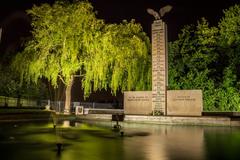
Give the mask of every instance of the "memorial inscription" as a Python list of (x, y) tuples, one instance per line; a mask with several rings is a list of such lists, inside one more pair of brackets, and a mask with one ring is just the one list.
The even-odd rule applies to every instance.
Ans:
[(127, 91), (129, 92), (124, 92), (124, 113), (127, 114), (145, 115), (150, 115), (152, 112), (152, 96), (151, 91)]
[(196, 101), (196, 98), (194, 98), (190, 96), (178, 96), (175, 98), (173, 98), (173, 101)]
[(165, 48), (166, 44), (165, 23), (161, 20), (155, 20), (153, 24), (152, 25), (152, 72), (152, 104), (153, 114), (156, 113), (164, 115), (166, 114), (166, 77), (167, 73), (166, 68), (166, 50)]
[(124, 110), (125, 114), (141, 114), (148, 115), (152, 113), (155, 115), (165, 115), (188, 116), (200, 116), (202, 112), (202, 94), (201, 90), (173, 90), (167, 91), (168, 77), (168, 53), (167, 46), (167, 25), (162, 21), (161, 17), (167, 12), (171, 11), (171, 6), (168, 5), (160, 9), (160, 14), (152, 9), (147, 9), (148, 13), (154, 16), (155, 20), (152, 25), (152, 91), (134, 91), (124, 92)]
[(135, 96), (130, 96), (128, 97), (128, 101), (140, 101), (144, 102), (145, 101), (149, 101), (149, 96), (145, 95), (146, 96), (139, 96), (133, 95)]
[(167, 98), (168, 96), (167, 103), (167, 115), (188, 116), (201, 116), (202, 112), (203, 105), (202, 102), (202, 91), (200, 90), (170, 90), (168, 91), (167, 92)]

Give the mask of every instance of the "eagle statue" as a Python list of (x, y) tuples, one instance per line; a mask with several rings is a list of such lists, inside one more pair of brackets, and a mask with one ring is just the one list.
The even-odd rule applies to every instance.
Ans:
[(162, 18), (165, 14), (171, 11), (172, 7), (173, 6), (167, 5), (163, 7), (159, 10), (159, 13), (150, 8), (147, 9), (147, 11), (149, 14), (154, 16), (156, 20), (158, 20)]

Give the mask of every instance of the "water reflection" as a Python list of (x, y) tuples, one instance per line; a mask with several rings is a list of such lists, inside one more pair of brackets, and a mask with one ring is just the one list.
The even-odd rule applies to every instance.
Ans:
[(204, 139), (205, 147), (206, 152), (208, 159), (215, 160), (235, 160), (239, 159), (240, 138), (240, 135), (239, 128), (216, 128), (212, 129), (205, 129)]
[[(55, 130), (51, 124), (41, 123), (34, 124), (26, 123), (22, 124), (20, 123), (15, 125), (19, 126), (14, 128), (14, 124), (0, 124), (0, 149), (1, 159), (23, 159), (27, 160), (34, 159), (38, 160), (53, 159), (66, 160), (75, 159), (98, 160), (105, 160), (109, 159), (116, 160), (130, 160), (134, 159), (141, 160), (213, 160), (217, 159), (238, 160), (238, 150), (240, 147), (240, 128), (210, 127), (176, 126), (135, 124), (121, 123), (123, 129), (124, 135), (122, 138), (119, 133), (112, 131), (112, 123), (92, 123), (76, 123), (72, 121), (61, 121)], [(61, 153), (58, 153), (56, 145), (59, 140), (63, 143)], [(56, 135), (56, 130), (57, 128), (60, 134)], [(14, 137), (14, 139), (8, 138), (10, 137)]]
[(128, 157), (136, 158), (136, 155), (132, 154), (132, 148), (136, 148), (138, 151), (137, 155), (139, 159), (160, 160), (169, 160), (180, 159), (187, 160), (185, 159), (198, 160), (203, 160), (205, 156), (204, 149), (204, 129), (199, 127), (194, 127), (162, 126), (157, 125), (151, 126), (146, 126), (142, 125), (139, 129), (135, 128), (136, 126), (128, 124), (125, 128), (127, 127), (126, 132), (133, 132), (137, 130), (147, 130), (152, 135), (145, 137), (135, 137), (131, 139), (127, 138), (124, 139), (125, 154), (126, 153)]

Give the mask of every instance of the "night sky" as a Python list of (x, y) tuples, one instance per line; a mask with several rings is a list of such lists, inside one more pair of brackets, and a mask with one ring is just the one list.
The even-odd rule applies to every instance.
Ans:
[[(171, 41), (175, 40), (180, 30), (184, 25), (191, 24), (196, 24), (201, 17), (205, 17), (210, 23), (210, 25), (216, 25), (219, 20), (223, 14), (223, 9), (227, 9), (228, 7), (238, 3), (239, 5), (240, 0), (223, 0), (219, 1), (207, 0), (89, 0), (93, 5), (97, 13), (97, 17), (103, 19), (107, 22), (111, 23), (115, 23), (120, 22), (124, 19), (130, 20), (134, 19), (142, 25), (145, 32), (150, 36), (150, 31), (151, 24), (154, 18), (146, 12), (146, 8), (152, 8), (157, 11), (162, 7), (168, 4), (172, 5), (173, 7), (172, 11), (163, 18), (168, 25), (168, 31), (169, 40)], [(1, 16), (0, 21), (0, 25), (3, 29), (2, 41), (0, 45), (2, 49), (10, 45), (14, 46), (19, 45), (18, 40), (19, 42), (20, 37), (25, 36), (29, 34), (30, 26), (30, 21), (24, 13), (25, 10), (30, 8), (34, 4), (49, 3), (53, 3), (55, 0), (9, 0), (5, 1), (1, 1), (0, 8), (0, 12)]]

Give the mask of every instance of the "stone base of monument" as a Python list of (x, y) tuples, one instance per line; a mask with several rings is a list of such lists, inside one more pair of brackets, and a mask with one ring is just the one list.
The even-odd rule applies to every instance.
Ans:
[(160, 110), (153, 110), (152, 113), (152, 115), (157, 116), (164, 116), (164, 113)]
[(145, 115), (152, 115), (152, 91), (128, 91), (124, 92), (124, 114)]
[(203, 107), (202, 96), (202, 91), (200, 90), (168, 90), (167, 93), (167, 115), (172, 116), (202, 116)]
[[(167, 116), (202, 116), (203, 107), (202, 98), (202, 91), (200, 90), (168, 90), (167, 93)], [(146, 115), (163, 116), (162, 112), (153, 108), (152, 107), (152, 91), (127, 91), (129, 92), (124, 92), (124, 114), (131, 115)]]
[(237, 121), (232, 119), (228, 117), (208, 117), (204, 116), (200, 117), (195, 117), (177, 116), (146, 116), (130, 115), (126, 115), (124, 121), (124, 122), (128, 122), (144, 124), (160, 124), (177, 125), (175, 124), (183, 125), (187, 125), (210, 126), (224, 126), (239, 127), (240, 125), (240, 120)]
[(70, 115), (71, 114), (69, 109), (64, 109), (64, 110), (63, 114), (66, 115)]

